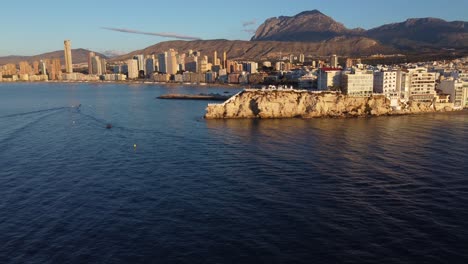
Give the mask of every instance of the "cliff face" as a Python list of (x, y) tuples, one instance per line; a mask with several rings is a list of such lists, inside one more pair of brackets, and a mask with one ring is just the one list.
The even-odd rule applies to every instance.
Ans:
[(277, 90), (273, 91), (253, 90), (245, 90), (222, 104), (212, 104), (207, 107), (205, 118), (210, 119), (233, 118), (291, 118), (295, 117), (304, 118), (327, 117), (347, 117), (376, 116), (398, 114), (405, 114), (454, 110), (448, 105), (440, 105), (429, 103), (416, 103), (414, 102), (400, 106), (402, 110), (397, 111), (392, 108), (388, 99), (381, 95), (377, 95), (370, 97), (349, 97), (345, 95), (330, 93), (317, 93), (306, 91), (285, 91)]

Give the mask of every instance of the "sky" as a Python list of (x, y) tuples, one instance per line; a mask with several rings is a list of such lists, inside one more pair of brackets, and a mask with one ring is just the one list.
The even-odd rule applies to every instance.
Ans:
[(317, 9), (349, 28), (359, 27), (368, 29), (389, 23), (402, 22), (409, 18), (432, 17), (442, 18), (448, 21), (461, 20), (468, 21), (468, 0), (441, 1), (437, 0), (394, 0), (390, 1), (372, 0), (349, 1), (337, 0), (245, 0), (227, 1), (215, 0), (180, 1), (142, 0), (135, 1), (107, 0), (83, 0), (75, 1), (53, 0), (25, 0), (21, 1), (6, 1), (0, 5), (0, 16), (3, 20), (0, 41), (0, 56), (19, 55), (29, 56), (63, 49), (63, 40), (68, 39), (72, 40), (72, 48), (84, 48), (99, 52), (113, 51), (125, 53), (144, 48), (163, 41), (174, 40), (179, 38), (188, 40), (195, 39), (212, 39), (249, 40), (257, 27), (269, 17), (292, 16), (304, 11)]

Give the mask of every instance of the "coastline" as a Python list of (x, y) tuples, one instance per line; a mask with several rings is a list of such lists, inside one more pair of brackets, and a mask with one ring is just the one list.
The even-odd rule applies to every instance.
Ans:
[(113, 81), (79, 81), (57, 80), (50, 80), (48, 81), (14, 81), (12, 82), (8, 81), (0, 82), (0, 86), (2, 84), (29, 83), (29, 84), (40, 83), (46, 83), (69, 84), (79, 83), (100, 84), (119, 84), (126, 85), (133, 84), (152, 85), (169, 86), (167, 87), (181, 86), (192, 87), (192, 86), (201, 87), (217, 88), (216, 87), (222, 88), (226, 88), (241, 89), (239, 88), (248, 89), (254, 86), (239, 84), (235, 84), (213, 83), (186, 83), (166, 82), (162, 82), (139, 80)]

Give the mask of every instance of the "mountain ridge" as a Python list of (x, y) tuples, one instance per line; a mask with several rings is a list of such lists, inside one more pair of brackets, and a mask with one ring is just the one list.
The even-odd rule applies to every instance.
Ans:
[(405, 21), (386, 24), (367, 30), (361, 28), (349, 29), (341, 23), (317, 10), (302, 12), (294, 16), (288, 16), (272, 17), (265, 20), (258, 28), (251, 41), (269, 40), (276, 41), (298, 41), (302, 42), (317, 41), (323, 41), (331, 38), (340, 36), (353, 37), (357, 36), (370, 38), (397, 49), (404, 50), (418, 50), (422, 47), (427, 48), (464, 48), (468, 47), (468, 22), (464, 21), (454, 21), (448, 22), (442, 19), (430, 17), (420, 18), (409, 18)]
[(377, 53), (381, 53), (390, 54), (398, 51), (392, 48), (382, 45), (375, 41), (364, 37), (340, 37), (318, 42), (292, 42), (270, 41), (253, 41), (231, 40), (203, 40), (187, 41), (179, 40), (162, 42), (140, 50), (137, 50), (128, 54), (110, 59), (110, 61), (120, 61), (132, 58), (134, 55), (141, 54), (148, 55), (161, 53), (171, 48), (184, 53), (190, 50), (195, 50), (200, 51), (202, 55), (207, 55), (211, 62), (214, 50), (218, 52), (218, 56), (221, 57), (223, 51), (227, 52), (228, 59), (243, 60), (261, 60), (278, 59), (280, 55), (297, 54), (303, 53), (307, 55), (322, 56), (327, 56), (333, 54), (340, 54), (348, 56), (371, 55)]

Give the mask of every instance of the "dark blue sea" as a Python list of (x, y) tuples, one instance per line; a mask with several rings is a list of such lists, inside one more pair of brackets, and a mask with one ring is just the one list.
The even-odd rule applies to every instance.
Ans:
[(5, 84), (0, 84), (0, 263), (468, 263), (468, 112), (354, 119), (225, 120), (203, 120), (207, 101), (158, 100), (157, 95), (172, 93), (235, 93), (239, 89), (175, 86), (108, 84)]

